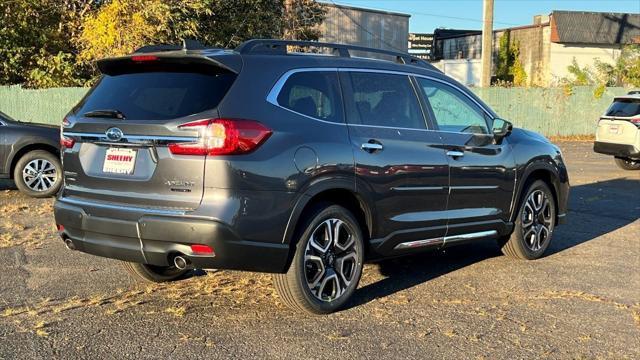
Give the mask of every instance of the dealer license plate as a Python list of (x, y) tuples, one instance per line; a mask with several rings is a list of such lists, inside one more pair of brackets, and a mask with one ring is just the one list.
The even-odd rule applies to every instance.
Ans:
[(129, 175), (133, 174), (135, 168), (136, 154), (136, 150), (132, 149), (118, 148), (110, 148), (106, 151), (103, 169), (103, 173), (124, 174)]

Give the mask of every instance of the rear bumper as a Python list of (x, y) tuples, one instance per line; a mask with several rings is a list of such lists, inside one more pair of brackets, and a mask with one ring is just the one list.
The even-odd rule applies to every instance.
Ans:
[[(54, 206), (55, 223), (64, 226), (61, 236), (72, 241), (74, 249), (90, 254), (127, 261), (160, 266), (170, 265), (174, 256), (180, 254), (190, 262), (194, 268), (214, 269), (229, 269), (277, 273), (285, 271), (289, 250), (288, 244), (251, 241), (243, 240), (229, 225), (217, 220), (185, 214), (140, 214), (124, 216), (118, 219), (97, 215), (91, 212), (91, 207), (82, 206), (59, 199)], [(207, 245), (214, 249), (214, 254), (200, 255), (191, 251), (191, 244)]]
[(632, 145), (596, 141), (594, 144), (594, 152), (610, 155), (618, 157), (629, 158), (640, 158), (640, 149)]

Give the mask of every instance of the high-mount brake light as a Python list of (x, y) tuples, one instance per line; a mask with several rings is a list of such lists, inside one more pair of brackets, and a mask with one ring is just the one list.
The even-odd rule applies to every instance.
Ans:
[(136, 55), (138, 56), (133, 56), (131, 57), (132, 61), (136, 62), (140, 62), (157, 61), (158, 59), (158, 57), (157, 56), (149, 55)]
[(191, 122), (178, 126), (183, 130), (197, 130), (199, 134), (197, 141), (191, 142), (172, 143), (168, 145), (170, 152), (177, 155), (232, 155), (245, 154), (253, 151), (258, 147), (272, 134), (272, 130), (258, 122), (251, 120), (229, 119), (210, 119)]

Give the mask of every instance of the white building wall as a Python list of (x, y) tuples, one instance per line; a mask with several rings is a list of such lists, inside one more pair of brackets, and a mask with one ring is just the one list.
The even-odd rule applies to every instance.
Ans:
[(482, 68), (480, 59), (462, 59), (458, 60), (443, 60), (431, 63), (445, 73), (447, 75), (467, 86), (479, 86), (481, 81), (481, 74)]
[(550, 43), (550, 81), (551, 85), (557, 84), (562, 78), (569, 77), (568, 67), (572, 64), (574, 57), (581, 68), (587, 66), (593, 69), (596, 57), (603, 62), (613, 64), (620, 55), (621, 49), (619, 45), (600, 45), (568, 44)]

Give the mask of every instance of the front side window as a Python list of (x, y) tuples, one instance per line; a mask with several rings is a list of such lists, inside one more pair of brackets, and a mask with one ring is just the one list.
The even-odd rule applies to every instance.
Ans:
[(425, 129), (426, 127), (423, 114), (417, 97), (409, 77), (405, 75), (359, 72), (351, 72), (350, 76), (353, 93), (353, 100), (355, 108), (355, 119), (349, 119), (350, 122), (364, 125), (416, 129)]
[(277, 97), (277, 101), (279, 105), (295, 112), (318, 119), (339, 123), (343, 122), (342, 111), (342, 105), (338, 79), (336, 72), (312, 71), (294, 73), (288, 78)]
[(471, 102), (464, 94), (452, 87), (442, 83), (422, 78), (418, 78), (418, 83), (423, 90), (434, 114), (436, 123), (441, 131), (462, 132), (477, 134), (489, 134), (488, 128), (483, 111), (476, 105)]

